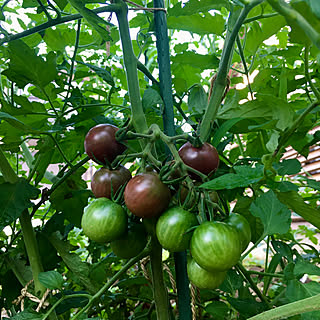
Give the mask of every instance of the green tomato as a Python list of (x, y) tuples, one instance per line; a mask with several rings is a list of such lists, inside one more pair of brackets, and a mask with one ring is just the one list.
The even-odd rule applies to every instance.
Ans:
[(192, 256), (194, 259), (200, 266), (208, 271), (224, 271), (229, 269), (238, 262), (241, 254), (241, 246), (239, 234), (235, 228), (223, 222), (203, 222), (194, 232), (191, 241), (190, 248)]
[(245, 217), (239, 214), (235, 213), (231, 213), (227, 219), (224, 222), (234, 227), (235, 227), (239, 234), (241, 243), (241, 251), (243, 252), (247, 247), (251, 240), (251, 230), (249, 222), (247, 221)]
[(202, 289), (215, 289), (219, 287), (222, 283), (226, 277), (227, 271), (218, 271), (210, 272), (202, 268), (194, 259), (190, 259), (189, 261), (188, 259), (187, 270), (188, 276), (191, 282), (199, 288)]
[(84, 209), (84, 213), (82, 217), (81, 225), (84, 233), (90, 239), (97, 242), (104, 243), (117, 239), (123, 235), (127, 230), (127, 215), (124, 209), (119, 204), (115, 203), (109, 199), (105, 198), (97, 198), (89, 205)]
[(176, 252), (183, 251), (189, 248), (190, 240), (192, 236), (192, 232), (186, 232), (192, 227), (198, 225), (198, 221), (196, 216), (192, 212), (187, 211), (180, 207), (172, 207), (163, 213), (159, 218), (156, 225), (156, 234), (160, 244), (164, 248), (172, 252)]
[(120, 258), (125, 259), (129, 259), (138, 255), (145, 247), (147, 243), (147, 234), (142, 224), (132, 224), (129, 228), (127, 233), (123, 235), (120, 239), (115, 240), (110, 243), (112, 251)]

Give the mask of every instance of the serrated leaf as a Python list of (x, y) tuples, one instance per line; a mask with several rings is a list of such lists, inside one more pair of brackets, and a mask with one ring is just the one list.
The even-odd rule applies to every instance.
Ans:
[(282, 176), (287, 175), (291, 175), (298, 174), (301, 170), (301, 163), (296, 159), (286, 159), (288, 160), (283, 160), (279, 163), (278, 164), (274, 164), (273, 167), (277, 170), (278, 174)]
[(208, 102), (208, 98), (206, 93), (202, 86), (199, 84), (195, 84), (190, 90), (188, 98), (188, 107), (190, 111), (194, 110), (198, 113), (202, 113), (206, 110)]
[(209, 189), (217, 190), (226, 189), (232, 189), (242, 187), (246, 187), (261, 180), (263, 177), (263, 166), (259, 165), (257, 167), (253, 168), (249, 166), (235, 166), (234, 169), (237, 173), (231, 173), (220, 176), (212, 180), (201, 185), (202, 188)]
[(294, 274), (297, 275), (304, 275), (302, 274), (315, 275), (320, 276), (320, 268), (306, 260), (302, 259), (301, 255), (297, 261), (296, 261), (294, 269)]
[(264, 304), (253, 299), (248, 299), (250, 298), (244, 299), (229, 297), (227, 297), (227, 301), (246, 319), (262, 312), (268, 309), (267, 305)]
[(191, 51), (186, 51), (182, 53), (180, 53), (172, 57), (171, 56), (171, 60), (174, 65), (178, 63), (183, 64), (187, 64), (199, 69), (203, 70), (208, 69), (213, 69), (217, 68), (219, 64), (219, 60), (216, 55), (207, 55), (199, 54), (195, 52)]
[(9, 42), (8, 49), (9, 47), (9, 58), (10, 56), (9, 68), (2, 72), (12, 81), (17, 83), (18, 87), (23, 88), (27, 84), (31, 83), (43, 89), (46, 85), (55, 79), (57, 74), (56, 65), (56, 57), (54, 53), (50, 52), (47, 56), (46, 61), (41, 57), (36, 55), (35, 51), (29, 47), (26, 43), (21, 40), (16, 40)]
[(157, 107), (157, 105), (162, 104), (163, 104), (163, 101), (159, 93), (159, 92), (152, 88), (147, 88), (144, 92), (142, 100), (142, 102), (144, 110), (147, 110), (153, 107)]
[(318, 210), (314, 208), (310, 205), (304, 202), (303, 198), (296, 192), (294, 191), (290, 191), (288, 192), (281, 192), (277, 193), (277, 198), (289, 208), (319, 229), (320, 229), (320, 210)]
[(312, 281), (308, 283), (302, 283), (298, 280), (294, 279), (289, 281), (287, 287), (286, 292), (286, 296), (290, 302), (296, 301), (310, 297), (320, 293), (320, 283), (319, 283)]
[(242, 119), (240, 118), (233, 118), (235, 119), (231, 119), (224, 122), (223, 123), (217, 130), (214, 135), (213, 139), (211, 143), (216, 148), (221, 140), (230, 129), (231, 128)]
[(222, 35), (225, 29), (225, 21), (222, 15), (218, 14), (212, 15), (207, 13), (203, 15), (197, 14), (190, 15), (186, 16), (180, 16), (176, 17), (174, 16), (169, 16), (167, 21), (169, 29), (174, 29), (188, 31), (200, 34), (213, 34)]
[(16, 314), (12, 317), (10, 317), (10, 319), (15, 320), (40, 320), (42, 319), (42, 315), (33, 311), (28, 310), (24, 310)]
[(268, 192), (260, 196), (251, 204), (250, 208), (250, 212), (255, 216), (260, 218), (264, 226), (264, 235), (283, 234), (289, 230), (291, 222), (291, 211), (283, 204), (279, 201), (273, 191), (269, 190)]
[(227, 314), (228, 314), (229, 310), (229, 308), (227, 304), (221, 301), (213, 301), (205, 307), (205, 311), (218, 319), (224, 319)]
[(1, 197), (0, 206), (0, 230), (14, 221), (21, 215), (24, 210), (33, 206), (33, 204), (29, 199), (35, 199), (40, 194), (40, 190), (32, 186), (24, 179), (20, 178), (17, 182), (12, 184), (7, 182), (0, 184), (0, 193)]
[(49, 271), (45, 272), (40, 272), (38, 276), (39, 281), (47, 288), (51, 290), (58, 289), (62, 289), (62, 288), (64, 281), (63, 277), (62, 276), (59, 272), (55, 271)]
[(77, 62), (88, 67), (92, 70), (100, 77), (110, 85), (113, 87), (115, 86), (115, 83), (113, 78), (110, 73), (110, 72), (105, 69), (101, 68), (91, 64), (80, 62), (82, 61), (79, 61)]
[(87, 185), (85, 181), (81, 178), (82, 174), (87, 170), (83, 167), (77, 170), (74, 174), (67, 179), (51, 194), (50, 199), (53, 208), (64, 213), (65, 217), (72, 223), (79, 227), (81, 226), (81, 219), (83, 212), (84, 207), (87, 205), (89, 196), (92, 194), (90, 190), (87, 190)]
[(169, 16), (191, 15), (198, 12), (207, 12), (210, 10), (219, 10), (223, 7), (227, 8), (227, 10), (230, 6), (230, 3), (226, 0), (190, 0), (187, 2), (182, 6), (182, 2), (179, 2), (172, 7), (168, 11)]
[(316, 190), (320, 191), (320, 181), (318, 181), (311, 179), (307, 179), (307, 185), (312, 188)]
[(276, 128), (283, 130), (289, 127), (293, 122), (295, 114), (290, 104), (283, 100), (278, 98), (273, 95), (262, 94), (258, 94), (256, 100), (252, 100), (244, 103), (240, 105), (237, 100), (231, 100), (226, 103), (220, 110), (218, 114), (218, 118), (223, 119), (232, 119), (237, 117), (245, 119), (255, 119), (266, 122), (272, 120), (276, 120)]

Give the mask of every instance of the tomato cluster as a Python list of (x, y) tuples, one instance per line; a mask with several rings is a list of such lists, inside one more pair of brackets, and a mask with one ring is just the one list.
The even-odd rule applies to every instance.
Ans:
[[(117, 127), (108, 124), (94, 126), (88, 133), (85, 139), (85, 150), (90, 158), (103, 166), (94, 175), (91, 182), (91, 189), (96, 198), (85, 208), (82, 220), (83, 232), (92, 240), (104, 243), (111, 242), (110, 246), (114, 253), (121, 258), (127, 259), (135, 256), (144, 249), (148, 236), (140, 219), (154, 218), (156, 221), (154, 234), (163, 248), (171, 252), (190, 251), (187, 269), (190, 280), (200, 288), (214, 289), (222, 283), (228, 270), (238, 262), (241, 254), (248, 245), (251, 239), (250, 226), (245, 218), (238, 214), (232, 213), (222, 221), (202, 221), (199, 226), (199, 219), (196, 210), (199, 197), (193, 191), (191, 201), (192, 207), (181, 205), (191, 191), (182, 183), (179, 192), (174, 196), (168, 185), (163, 182), (157, 172), (151, 171), (139, 173), (132, 177), (130, 171), (121, 165), (112, 170), (109, 164), (125, 151), (125, 146), (116, 140)], [(206, 142), (200, 147), (193, 147), (188, 141), (178, 151), (180, 158), (185, 164), (189, 175), (196, 185), (200, 183), (201, 175), (209, 176), (218, 169), (219, 157), (217, 150)], [(208, 193), (210, 203), (219, 201), (219, 197), (214, 190)], [(115, 196), (119, 191), (121, 200), (123, 195), (119, 190), (123, 191), (124, 206), (115, 201)]]

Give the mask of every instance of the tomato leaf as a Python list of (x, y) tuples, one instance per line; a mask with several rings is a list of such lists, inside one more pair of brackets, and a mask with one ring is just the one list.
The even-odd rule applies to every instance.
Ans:
[(28, 84), (31, 83), (43, 89), (45, 86), (55, 79), (57, 74), (56, 65), (56, 58), (55, 54), (51, 51), (47, 56), (45, 61), (41, 56), (37, 56), (35, 50), (30, 48), (26, 43), (21, 40), (16, 40), (9, 43), (9, 55), (10, 59), (9, 68), (3, 72), (10, 80), (16, 83), (18, 87), (23, 88)]
[(219, 60), (216, 55), (205, 55), (196, 53), (192, 51), (186, 51), (182, 53), (180, 53), (172, 57), (171, 60), (174, 65), (179, 64), (186, 64), (202, 70), (209, 69), (213, 69), (217, 68), (219, 64)]
[(199, 84), (195, 84), (190, 90), (190, 92), (188, 98), (188, 107), (190, 111), (195, 111), (198, 113), (202, 114), (205, 110), (207, 106), (208, 102), (208, 98), (206, 93), (202, 86)]
[(290, 191), (288, 192), (278, 192), (277, 195), (278, 199), (289, 208), (309, 222), (315, 226), (320, 229), (320, 210), (314, 208), (310, 205), (304, 202), (303, 198), (296, 192), (294, 191)]
[(312, 188), (316, 190), (320, 191), (320, 181), (318, 181), (311, 179), (307, 179), (307, 185)]
[(265, 304), (249, 298), (245, 299), (235, 298), (231, 297), (227, 297), (227, 301), (246, 319), (255, 315), (261, 313), (266, 310), (267, 310), (267, 306)]
[(247, 166), (235, 166), (234, 169), (237, 173), (229, 173), (218, 177), (212, 180), (201, 185), (202, 188), (207, 189), (219, 190), (224, 189), (232, 189), (236, 188), (249, 186), (251, 184), (256, 183), (263, 178), (263, 166), (258, 165), (254, 168)]
[(79, 227), (80, 227), (81, 223), (81, 219), (83, 212), (84, 207), (87, 205), (89, 196), (91, 195), (91, 191), (87, 190), (87, 186), (86, 181), (82, 180), (81, 176), (86, 170), (85, 168), (81, 168), (64, 182), (52, 193), (50, 197), (50, 201), (54, 209), (63, 212), (66, 218), (72, 223)]
[(264, 226), (264, 235), (280, 234), (284, 234), (289, 230), (291, 221), (291, 211), (283, 204), (279, 201), (273, 191), (271, 190), (265, 193), (259, 197), (251, 204), (250, 208), (250, 212), (255, 216), (260, 218)]
[(206, 312), (215, 317), (217, 317), (217, 319), (224, 319), (228, 312), (228, 308), (227, 304), (221, 301), (214, 301), (205, 307)]
[(40, 190), (32, 186), (24, 179), (20, 178), (17, 182), (12, 184), (7, 182), (0, 184), (0, 192), (1, 196), (0, 207), (0, 230), (14, 221), (19, 218), (21, 214), (24, 210), (33, 206), (33, 205), (30, 199), (35, 199), (40, 194)]
[(62, 285), (63, 287), (64, 280), (61, 274), (56, 271), (48, 271), (46, 272), (40, 272), (38, 276), (39, 281), (47, 288), (51, 290), (58, 289), (62, 289)]
[(202, 15), (196, 14), (185, 16), (169, 16), (167, 21), (169, 29), (175, 29), (193, 32), (203, 35), (206, 34), (212, 34), (221, 35), (225, 29), (225, 21), (222, 15), (218, 14), (212, 15), (208, 13)]
[(289, 160), (284, 160), (277, 164), (274, 164), (273, 167), (277, 170), (278, 174), (282, 176), (287, 175), (291, 175), (298, 174), (301, 170), (301, 163), (296, 159), (287, 159)]
[(12, 318), (11, 316), (10, 319), (15, 320), (41, 320), (43, 318), (41, 314), (30, 310), (24, 310), (20, 312), (15, 314)]

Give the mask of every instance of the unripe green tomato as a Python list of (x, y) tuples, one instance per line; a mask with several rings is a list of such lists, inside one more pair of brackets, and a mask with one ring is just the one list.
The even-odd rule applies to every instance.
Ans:
[(192, 257), (200, 266), (208, 271), (214, 272), (217, 271), (224, 271), (229, 269), (238, 262), (241, 254), (241, 246), (239, 234), (235, 228), (223, 222), (210, 222), (208, 221), (203, 223), (195, 230), (191, 239), (190, 249)]
[(127, 215), (125, 211), (122, 206), (106, 198), (100, 198), (96, 199), (84, 209), (84, 213), (82, 217), (81, 225), (84, 233), (90, 239), (97, 242), (104, 243), (117, 239), (123, 235), (127, 230)]
[(190, 240), (192, 236), (192, 232), (186, 232), (191, 228), (199, 224), (196, 215), (188, 211), (187, 211), (180, 207), (172, 207), (163, 213), (159, 218), (156, 225), (156, 234), (160, 244), (164, 248), (172, 252), (176, 252), (183, 251), (189, 248)]
[(234, 227), (235, 227), (238, 232), (240, 237), (241, 247), (242, 252), (246, 249), (251, 240), (251, 230), (250, 225), (246, 218), (243, 216), (239, 214), (235, 213), (231, 213), (227, 219), (224, 222)]
[(202, 289), (215, 289), (219, 287), (222, 283), (226, 277), (227, 271), (223, 271), (219, 272), (219, 271), (210, 272), (204, 269), (200, 266), (198, 265), (194, 259), (189, 259), (187, 265), (187, 270), (188, 276), (191, 282), (199, 288)]

